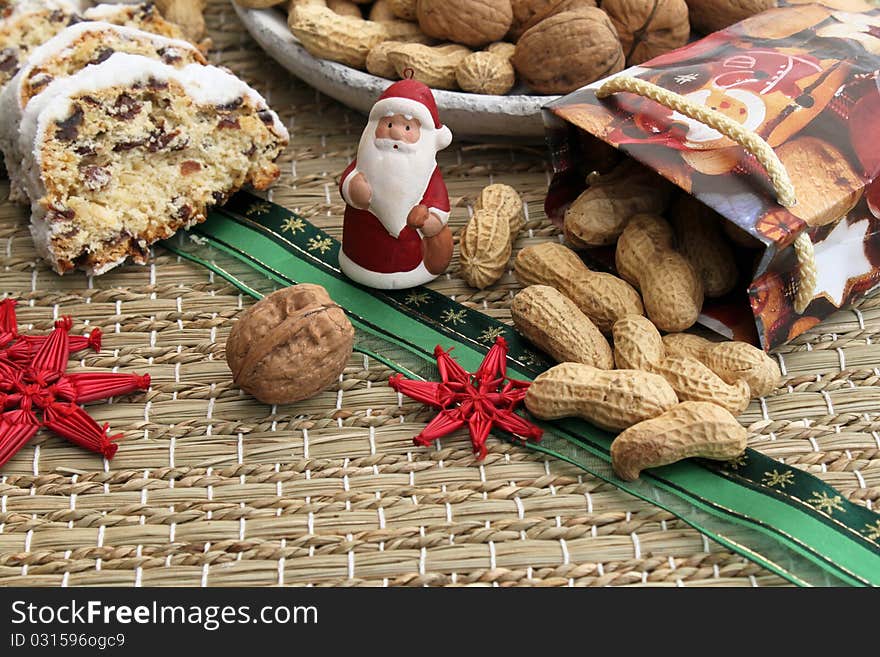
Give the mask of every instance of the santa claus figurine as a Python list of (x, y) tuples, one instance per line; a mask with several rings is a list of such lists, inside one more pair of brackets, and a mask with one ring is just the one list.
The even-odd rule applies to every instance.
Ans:
[(339, 260), (342, 271), (356, 282), (378, 289), (403, 289), (427, 283), (445, 270), (451, 260), (453, 247), (451, 232), (447, 225), (450, 208), (448, 193), (436, 161), (436, 153), (450, 145), (452, 137), (451, 131), (440, 123), (435, 100), (429, 87), (415, 80), (405, 78), (387, 88), (370, 111), (368, 123), (360, 140), (356, 158), (343, 173), (339, 190), (346, 204), (342, 244)]

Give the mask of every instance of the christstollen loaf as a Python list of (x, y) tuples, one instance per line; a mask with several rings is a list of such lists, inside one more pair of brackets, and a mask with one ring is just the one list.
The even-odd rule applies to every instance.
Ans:
[(116, 53), (103, 62), (85, 68), (74, 75), (51, 82), (42, 93), (30, 99), (22, 114), (18, 145), (22, 158), (20, 184), (31, 200), (32, 231), (38, 251), (59, 274), (79, 267), (92, 275), (105, 272), (130, 257), (136, 262), (145, 262), (150, 244), (173, 234), (178, 229), (204, 220), (208, 206), (221, 203), (246, 183), (263, 190), (280, 175), (274, 161), (289, 139), (287, 131), (259, 94), (228, 71), (195, 63), (179, 69), (140, 55)]

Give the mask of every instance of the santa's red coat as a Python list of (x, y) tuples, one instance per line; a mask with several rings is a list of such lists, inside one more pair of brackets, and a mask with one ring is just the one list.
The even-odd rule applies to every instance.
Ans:
[[(417, 230), (408, 226), (404, 227), (397, 238), (390, 234), (375, 215), (368, 210), (361, 210), (347, 204), (344, 215), (342, 249), (345, 255), (356, 264), (371, 272), (384, 273), (408, 272), (422, 264), (422, 238)], [(421, 203), (442, 216), (444, 221), (450, 209), (448, 192), (438, 166), (436, 166), (426, 188)], [(345, 197), (343, 190), (346, 181), (356, 168), (356, 159), (345, 169), (340, 182), (340, 193)]]

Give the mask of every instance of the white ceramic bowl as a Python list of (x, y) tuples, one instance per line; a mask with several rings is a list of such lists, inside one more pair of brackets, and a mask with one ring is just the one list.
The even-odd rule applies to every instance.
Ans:
[[(323, 93), (366, 115), (379, 95), (390, 84), (387, 80), (336, 62), (316, 58), (309, 54), (289, 30), (284, 15), (275, 9), (249, 9), (233, 3), (236, 12), (251, 35), (269, 55), (296, 76)], [(435, 94), (442, 121), (449, 126), (456, 138), (473, 139), (511, 138), (527, 141), (540, 141), (544, 134), (541, 107), (558, 97), (515, 94), (496, 96), (437, 90)]]

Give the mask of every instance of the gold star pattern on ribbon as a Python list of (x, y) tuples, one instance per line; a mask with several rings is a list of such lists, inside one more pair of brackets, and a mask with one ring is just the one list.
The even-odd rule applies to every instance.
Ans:
[(307, 247), (309, 251), (318, 251), (323, 254), (330, 250), (334, 244), (330, 238), (312, 238), (308, 241), (308, 245)]
[(492, 327), (484, 330), (478, 337), (480, 341), (488, 343), (493, 344), (497, 338), (503, 336), (506, 330), (502, 327)]
[(423, 292), (411, 292), (405, 297), (404, 302), (408, 305), (418, 307), (428, 302), (428, 295)]
[(272, 210), (272, 204), (264, 201), (252, 204), (247, 210), (245, 214), (249, 217), (260, 216), (267, 214)]
[(442, 314), (443, 321), (452, 325), (465, 324), (465, 309), (457, 310), (447, 309)]
[(814, 492), (812, 497), (807, 501), (818, 510), (833, 516), (834, 511), (846, 512), (843, 506), (843, 501), (840, 495), (830, 495), (825, 492)]
[(288, 232), (295, 235), (298, 232), (305, 232), (305, 222), (300, 218), (294, 217), (290, 217), (281, 224), (282, 231)]
[(862, 533), (866, 536), (869, 540), (876, 541), (880, 538), (880, 520), (876, 520), (873, 524), (866, 524), (864, 529)]
[(762, 484), (772, 487), (778, 486), (782, 489), (789, 485), (794, 483), (794, 474), (790, 469), (780, 473), (775, 469), (769, 472), (765, 472), (762, 480)]

